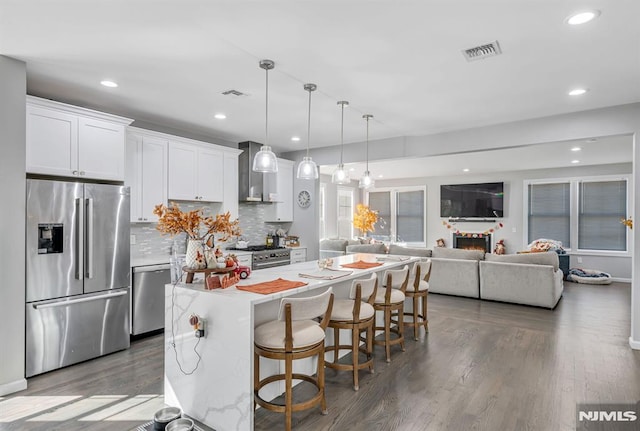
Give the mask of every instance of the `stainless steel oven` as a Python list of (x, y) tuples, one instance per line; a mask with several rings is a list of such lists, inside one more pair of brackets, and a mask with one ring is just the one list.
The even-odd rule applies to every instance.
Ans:
[(290, 250), (286, 248), (280, 248), (278, 249), (270, 249), (259, 251), (254, 251), (252, 254), (252, 269), (255, 270), (269, 268), (278, 266), (289, 265), (290, 263)]

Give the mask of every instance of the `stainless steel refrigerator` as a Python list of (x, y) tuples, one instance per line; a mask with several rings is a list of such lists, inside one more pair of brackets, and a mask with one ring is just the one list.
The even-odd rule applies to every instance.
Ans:
[(130, 245), (129, 225), (130, 203), (129, 188), (124, 186), (27, 179), (26, 262), (26, 375), (28, 377), (106, 354), (129, 347)]

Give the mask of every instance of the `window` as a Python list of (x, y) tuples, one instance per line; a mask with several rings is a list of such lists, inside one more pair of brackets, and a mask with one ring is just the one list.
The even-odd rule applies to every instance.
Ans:
[(378, 221), (375, 226), (375, 231), (369, 235), (378, 240), (393, 242), (402, 242), (423, 247), (426, 243), (426, 215), (426, 187), (414, 187), (398, 189), (373, 191), (368, 193), (368, 203), (370, 208), (378, 212)]
[(626, 217), (629, 198), (628, 178), (599, 177), (547, 182), (526, 182), (528, 194), (527, 199), (527, 225), (529, 242), (541, 238), (560, 240), (564, 248), (582, 251), (599, 251), (628, 252), (627, 228), (619, 222)]
[(619, 220), (626, 218), (627, 209), (626, 207), (627, 185), (625, 180), (618, 181), (584, 182), (579, 183), (578, 248), (588, 250), (603, 250), (626, 251), (626, 228)]
[(353, 188), (347, 188), (339, 187), (337, 191), (338, 201), (338, 238), (353, 238), (353, 226), (352, 222), (354, 209), (353, 208)]
[(565, 183), (533, 184), (528, 185), (529, 202), (528, 217), (528, 244), (539, 238), (560, 240), (565, 248), (571, 248), (570, 235), (570, 182)]

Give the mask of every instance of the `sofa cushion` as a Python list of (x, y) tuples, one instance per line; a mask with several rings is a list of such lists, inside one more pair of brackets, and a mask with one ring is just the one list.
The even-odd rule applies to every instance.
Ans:
[(423, 257), (431, 257), (432, 253), (431, 249), (421, 248), (413, 248), (400, 246), (392, 243), (389, 247), (389, 254), (398, 255), (405, 255)]
[(470, 260), (483, 260), (485, 255), (484, 251), (474, 250), (457, 249), (451, 248), (439, 247), (435, 247), (432, 252), (432, 257), (437, 258), (459, 259)]
[(348, 242), (347, 240), (339, 239), (325, 239), (320, 242), (319, 250), (343, 251), (343, 253), (346, 249)]
[(346, 248), (346, 253), (366, 253), (383, 254), (387, 253), (386, 246), (382, 243), (377, 243), (375, 244), (348, 245)]
[(547, 265), (553, 266), (555, 272), (559, 269), (559, 260), (556, 252), (538, 252), (536, 253), (527, 253), (507, 255), (497, 255), (489, 253), (485, 255), (485, 260), (490, 261), (508, 263), (520, 263), (524, 264)]

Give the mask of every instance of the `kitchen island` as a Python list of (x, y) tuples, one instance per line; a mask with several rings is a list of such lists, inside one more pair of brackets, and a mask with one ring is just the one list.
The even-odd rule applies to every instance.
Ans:
[[(332, 280), (303, 278), (298, 274), (318, 271), (318, 261), (306, 262), (254, 271), (249, 279), (240, 281), (240, 285), (256, 284), (280, 278), (308, 283), (304, 286), (280, 292), (263, 295), (240, 290), (233, 286), (226, 289), (205, 290), (203, 281), (190, 284), (165, 285), (165, 365), (164, 388), (166, 404), (179, 407), (187, 414), (218, 430), (253, 430), (253, 330), (256, 326), (276, 318), (281, 298), (291, 296), (301, 297), (319, 294), (331, 286), (337, 298), (347, 298), (353, 279), (366, 278), (372, 273), (401, 267), (420, 259), (416, 257), (363, 254), (354, 254), (334, 258), (333, 269), (344, 269), (340, 265), (359, 261), (376, 262), (379, 258), (382, 265), (367, 269), (353, 269), (351, 274)], [(205, 338), (196, 338), (188, 318), (193, 312), (206, 320)], [(280, 372), (280, 362), (260, 358), (261, 377)], [(262, 388), (261, 395), (266, 399), (278, 397), (283, 391), (282, 382)], [(295, 363), (295, 370), (312, 374), (316, 364), (310, 360)], [(331, 333), (327, 333), (327, 343), (332, 343)]]

